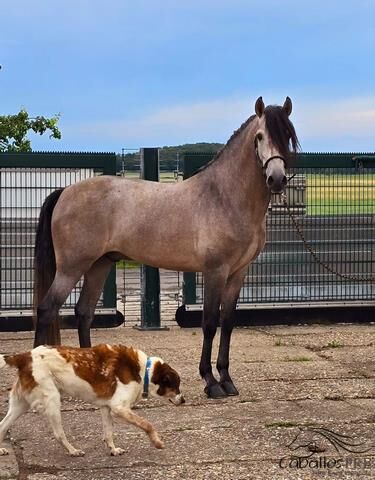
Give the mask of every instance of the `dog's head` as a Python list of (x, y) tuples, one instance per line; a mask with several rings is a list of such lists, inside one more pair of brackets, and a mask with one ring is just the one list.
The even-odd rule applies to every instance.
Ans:
[(162, 362), (161, 359), (156, 359), (153, 363), (152, 374), (150, 384), (150, 392), (152, 396), (168, 398), (174, 405), (179, 405), (186, 402), (180, 390), (180, 376), (175, 370), (166, 363)]

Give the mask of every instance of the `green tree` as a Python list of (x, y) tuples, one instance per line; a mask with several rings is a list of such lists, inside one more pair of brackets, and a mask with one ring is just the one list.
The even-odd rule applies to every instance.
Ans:
[(32, 150), (30, 141), (27, 137), (28, 132), (32, 131), (34, 133), (42, 135), (48, 131), (50, 131), (50, 138), (61, 139), (61, 132), (57, 126), (60, 116), (56, 115), (51, 118), (47, 118), (43, 116), (39, 116), (32, 118), (25, 109), (21, 109), (16, 115), (0, 115), (0, 151), (17, 152), (28, 152)]

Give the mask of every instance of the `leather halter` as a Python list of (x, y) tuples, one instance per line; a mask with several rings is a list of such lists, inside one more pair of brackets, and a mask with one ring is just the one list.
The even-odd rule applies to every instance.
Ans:
[(286, 168), (286, 161), (283, 156), (278, 155), (274, 155), (267, 159), (267, 160), (262, 167), (265, 171), (266, 170), (268, 165), (272, 160), (276, 159), (280, 159), (282, 160), (284, 164), (284, 168)]
[(281, 155), (276, 155), (269, 157), (263, 166), (263, 164), (259, 156), (258, 151), (257, 139), (255, 137), (254, 144), (255, 150), (257, 159), (263, 169), (264, 175), (268, 165), (272, 160), (276, 159), (280, 159), (282, 160), (284, 164), (284, 168), (288, 167), (287, 166), (287, 163), (284, 157), (280, 156)]

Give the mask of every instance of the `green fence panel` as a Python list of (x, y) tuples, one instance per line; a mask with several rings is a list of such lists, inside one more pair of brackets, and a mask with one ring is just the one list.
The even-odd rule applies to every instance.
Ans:
[[(40, 152), (30, 153), (0, 153), (0, 322), (0, 327), (7, 320), (7, 329), (14, 328), (9, 323), (17, 324), (17, 318), (29, 318), (28, 322), (23, 322), (21, 327), (31, 326), (33, 278), (33, 252), (36, 227), (41, 205), (48, 194), (56, 189), (96, 175), (116, 175), (116, 155), (111, 153)], [(116, 281), (114, 267), (107, 279), (102, 296), (98, 304), (98, 309), (102, 315), (116, 315)], [(61, 313), (66, 316), (74, 307), (79, 295), (81, 284), (80, 282), (70, 295)]]
[[(305, 153), (298, 155), (288, 175), (293, 177), (288, 184), (287, 193), (289, 205), (309, 244), (329, 267), (341, 273), (372, 278), (375, 274), (375, 153)], [(373, 305), (375, 300), (375, 283), (370, 281), (343, 280), (319, 266), (306, 250), (289, 217), (279, 195), (273, 195), (267, 214), (267, 240), (264, 250), (249, 268), (239, 299), (239, 307), (252, 308), (277, 305), (281, 306), (318, 305), (332, 306), (337, 304), (358, 305)], [(203, 280), (201, 274), (184, 274), (184, 303), (201, 306), (203, 299)], [(191, 153), (184, 156), (184, 178), (188, 178), (215, 156), (204, 155)]]

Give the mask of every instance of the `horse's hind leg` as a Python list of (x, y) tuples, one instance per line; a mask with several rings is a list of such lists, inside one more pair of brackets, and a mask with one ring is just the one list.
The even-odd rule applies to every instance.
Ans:
[(80, 345), (82, 347), (91, 347), (90, 331), (90, 327), (94, 317), (95, 309), (97, 303), (103, 288), (104, 284), (109, 272), (113, 266), (113, 262), (107, 258), (103, 256), (96, 261), (85, 275), (83, 287), (77, 304), (75, 308), (75, 313), (77, 320)]
[(202, 327), (204, 336), (200, 365), (199, 369), (201, 376), (206, 383), (205, 391), (209, 398), (218, 398), (225, 397), (226, 393), (217, 381), (213, 375), (211, 361), (213, 340), (219, 323), (221, 296), (222, 291), (226, 281), (226, 274), (220, 270), (216, 270), (204, 275), (204, 302)]
[(237, 301), (243, 281), (245, 275), (247, 271), (247, 267), (229, 276), (222, 298), (221, 322), (221, 333), (219, 350), (217, 362), (217, 366), (220, 376), (220, 384), (228, 396), (229, 395), (238, 395), (238, 391), (233, 382), (229, 374), (229, 354), (231, 337), (234, 324), (234, 319)]
[(47, 333), (50, 326), (57, 317), (60, 309), (63, 304), (80, 278), (83, 272), (66, 273), (58, 270), (56, 274), (53, 282), (42, 302), (40, 304), (37, 309), (37, 318), (35, 335), (34, 346), (42, 345), (47, 343)]

